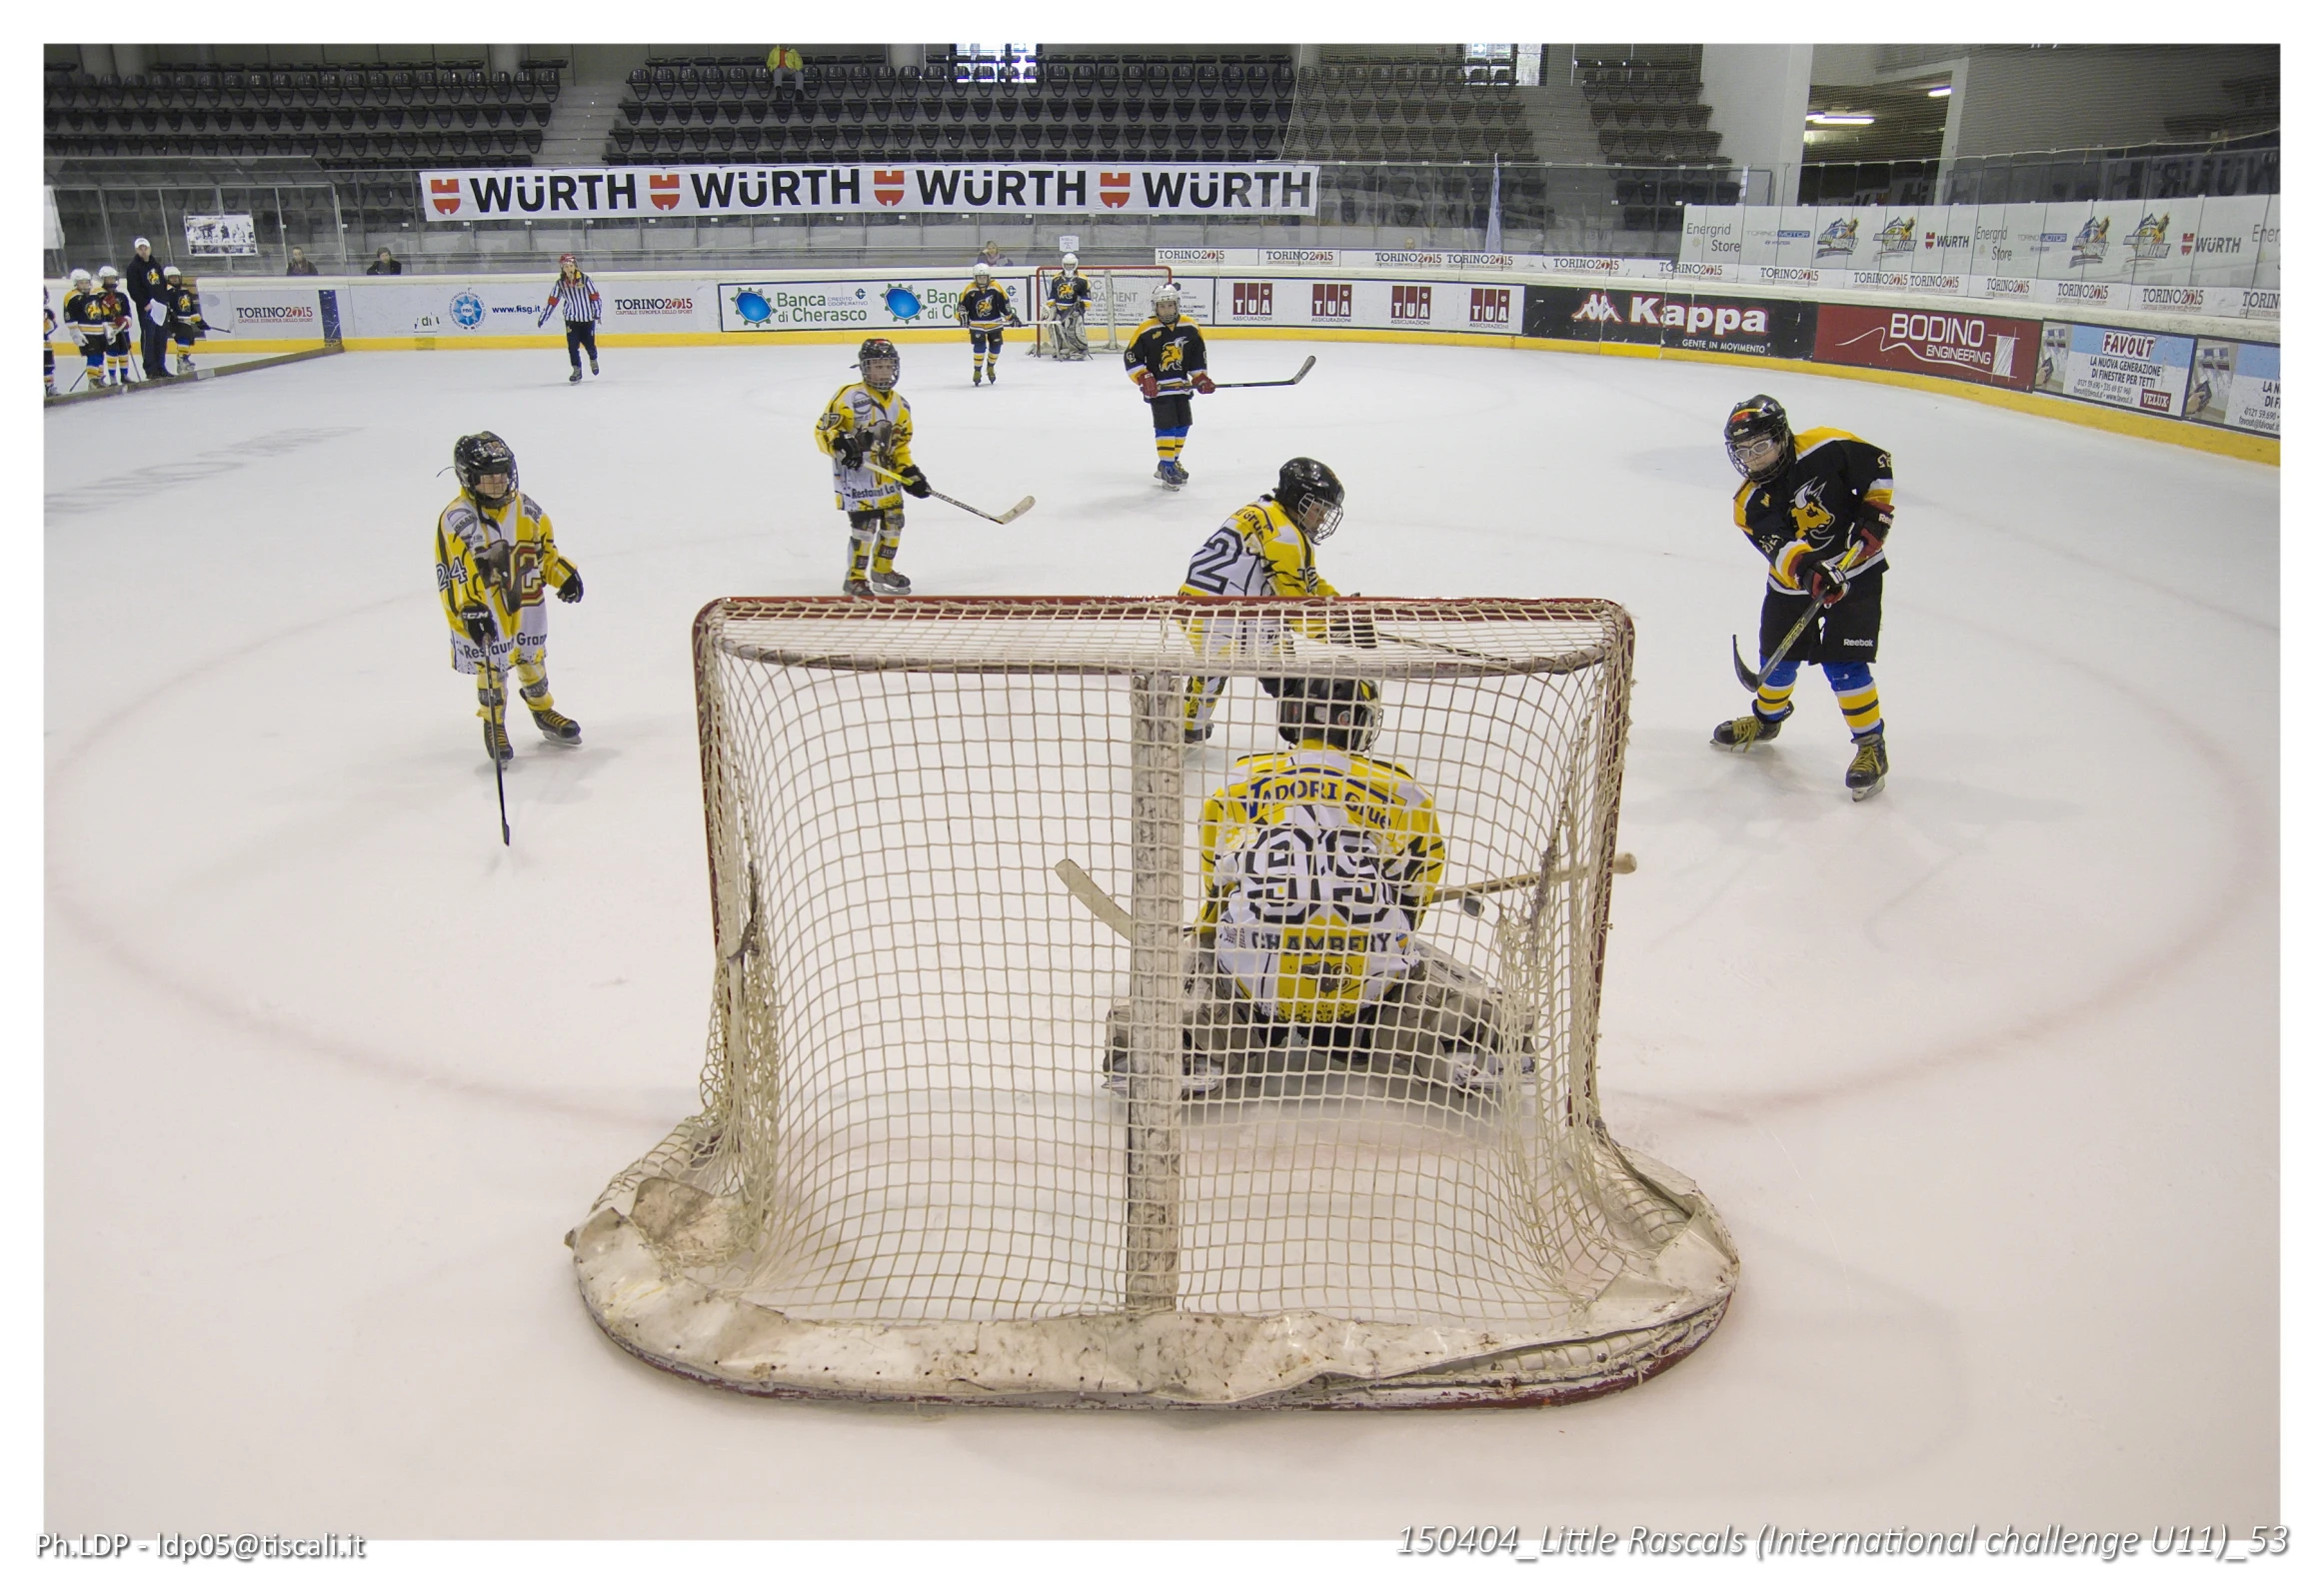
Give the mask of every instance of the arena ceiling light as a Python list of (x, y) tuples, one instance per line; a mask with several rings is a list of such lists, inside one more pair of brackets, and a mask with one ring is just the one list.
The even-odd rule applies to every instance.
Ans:
[(1935, 86), (1927, 91), (1927, 97), (1934, 99), (1948, 98), (1952, 92), (1951, 84)]
[(1806, 117), (1807, 124), (1819, 126), (1865, 126), (1874, 124), (1875, 119), (1872, 115), (1840, 112), (1811, 112)]

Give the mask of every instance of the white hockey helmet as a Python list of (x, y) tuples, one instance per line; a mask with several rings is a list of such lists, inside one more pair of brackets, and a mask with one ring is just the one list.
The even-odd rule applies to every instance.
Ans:
[(1063, 255), (1062, 266), (1068, 269), (1075, 269), (1079, 267), (1078, 255), (1069, 252)]
[(118, 280), (120, 276), (118, 270), (109, 263), (101, 266), (98, 272), (98, 281), (103, 282)]
[(71, 271), (69, 279), (73, 283), (79, 285), (87, 285), (93, 281), (90, 272), (84, 268), (76, 268)]
[(986, 264), (978, 262), (973, 269), (973, 280), (980, 284), (988, 284), (992, 278), (992, 272)]
[(164, 266), (163, 273), (164, 279), (174, 281), (180, 279), (182, 274), (181, 270), (175, 265)]
[(1164, 324), (1177, 320), (1179, 313), (1179, 292), (1174, 282), (1164, 282), (1154, 289), (1151, 302), (1155, 317)]

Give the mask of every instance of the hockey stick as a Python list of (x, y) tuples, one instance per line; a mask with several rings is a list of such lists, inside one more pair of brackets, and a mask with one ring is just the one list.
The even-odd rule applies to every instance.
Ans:
[(1126, 940), (1134, 939), (1134, 921), (1131, 914), (1106, 892), (1084, 868), (1071, 858), (1060, 858), (1054, 866), (1054, 871), (1072, 893), (1101, 921)]
[(495, 730), (492, 748), (500, 814), (500, 826), (505, 847), (512, 844), (505, 794), (505, 762), (499, 751), (502, 742), (506, 740), (505, 717), (506, 673), (496, 664), (487, 647), (483, 659), (491, 682), (494, 701), (490, 720)]
[[(928, 493), (932, 497), (998, 525), (1007, 525), (1034, 507), (1035, 497), (1027, 496), (1003, 514), (995, 516), (957, 499), (932, 489)], [(866, 469), (881, 478), (901, 484), (908, 482), (901, 476), (868, 461), (864, 465)]]
[(1794, 625), (1759, 671), (1748, 668), (1740, 658), (1739, 639), (1731, 634), (1731, 644), (1734, 669), (1739, 682), (1749, 691), (1756, 693), (1761, 686), (1764, 676), (1779, 664), (1823, 608), (1811, 596), (1807, 610)]
[[(1441, 888), (1434, 894), (1437, 901), (1457, 901), (1464, 912), (1473, 917), (1481, 914), (1481, 896), (1497, 892), (1540, 885), (1545, 877), (1539, 870)], [(1611, 870), (1615, 873), (1633, 873), (1637, 866), (1634, 854), (1619, 851), (1611, 861)], [(1587, 871), (1576, 866), (1548, 871), (1546, 879), (1553, 883), (1576, 877)]]
[(1310, 354), (1295, 374), (1288, 379), (1252, 382), (1213, 382), (1213, 390), (1294, 386), (1299, 383), (1315, 365), (1316, 359)]

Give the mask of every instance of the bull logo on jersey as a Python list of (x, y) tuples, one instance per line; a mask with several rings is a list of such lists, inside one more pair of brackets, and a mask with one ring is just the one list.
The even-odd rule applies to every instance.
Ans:
[(1793, 497), (1790, 513), (1798, 537), (1810, 537), (1834, 523), (1836, 519), (1824, 504), (1822, 498), (1824, 480), (1812, 480), (1800, 487)]
[(1183, 364), (1183, 348), (1181, 344), (1174, 341), (1162, 349), (1161, 364), (1162, 372), (1181, 371)]

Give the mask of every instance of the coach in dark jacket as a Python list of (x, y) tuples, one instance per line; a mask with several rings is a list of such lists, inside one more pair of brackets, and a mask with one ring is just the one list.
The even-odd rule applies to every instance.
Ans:
[(166, 331), (153, 318), (150, 305), (162, 299), (165, 288), (162, 263), (153, 255), (149, 239), (139, 236), (135, 241), (133, 258), (125, 273), (126, 288), (136, 310), (142, 365), (147, 379), (168, 379), (166, 360)]

